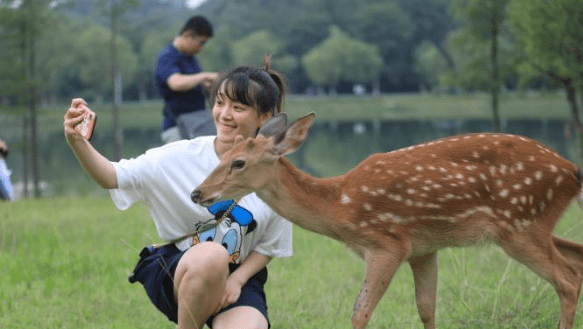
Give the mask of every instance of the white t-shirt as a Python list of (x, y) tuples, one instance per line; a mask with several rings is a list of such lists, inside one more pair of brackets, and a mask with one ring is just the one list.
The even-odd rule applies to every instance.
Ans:
[[(194, 232), (202, 227), (212, 227), (233, 202), (229, 201), (217, 203), (207, 208), (194, 203), (190, 198), (191, 193), (220, 163), (213, 144), (216, 136), (206, 136), (190, 140), (183, 140), (152, 149), (136, 158), (112, 163), (116, 169), (118, 188), (109, 191), (115, 205), (123, 211), (136, 202), (141, 202), (147, 206), (154, 221), (159, 235), (166, 242)], [(229, 252), (233, 263), (240, 263), (253, 250), (267, 256), (276, 257), (288, 257), (292, 255), (292, 224), (267, 206), (256, 194), (252, 193), (242, 198), (218, 227), (200, 234), (200, 241), (213, 241), (223, 244)], [(249, 225), (243, 226), (236, 222), (238, 217), (242, 223), (250, 221)], [(179, 249), (184, 250), (187, 246), (177, 244)]]

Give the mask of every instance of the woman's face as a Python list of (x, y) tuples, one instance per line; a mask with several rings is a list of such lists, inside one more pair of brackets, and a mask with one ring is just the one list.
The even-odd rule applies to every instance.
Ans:
[(270, 116), (270, 114), (259, 115), (256, 109), (252, 106), (243, 104), (237, 101), (232, 100), (225, 95), (223, 83), (218, 90), (213, 107), (212, 113), (217, 131), (217, 142), (224, 143), (233, 143), (236, 137), (240, 135), (245, 138), (253, 137), (258, 129)]

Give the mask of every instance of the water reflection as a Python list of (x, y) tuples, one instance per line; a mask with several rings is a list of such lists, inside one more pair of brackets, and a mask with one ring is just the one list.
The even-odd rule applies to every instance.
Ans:
[[(352, 168), (370, 154), (378, 152), (386, 152), (441, 137), (468, 132), (486, 132), (491, 130), (491, 122), (487, 120), (411, 120), (393, 121), (332, 122), (316, 123), (309, 138), (299, 151), (290, 156), (290, 160), (308, 172), (320, 177), (327, 177), (341, 174)], [(105, 195), (106, 193), (84, 173), (65, 141), (62, 133), (41, 134), (39, 146), (40, 179), (43, 183), (43, 196), (77, 195)], [(565, 138), (565, 120), (509, 120), (502, 123), (503, 132), (523, 135), (541, 141), (556, 150), (568, 159), (578, 160), (577, 146), (575, 140)], [(135, 157), (148, 149), (161, 145), (158, 129), (132, 129), (124, 129), (122, 150), (124, 158)], [(18, 135), (12, 134), (8, 139), (9, 145), (13, 145), (8, 163), (13, 172), (12, 178), (17, 194), (21, 192), (23, 171), (21, 153), (18, 149)], [(113, 138), (110, 131), (97, 131), (92, 142), (96, 149), (107, 157), (111, 157), (113, 153)]]

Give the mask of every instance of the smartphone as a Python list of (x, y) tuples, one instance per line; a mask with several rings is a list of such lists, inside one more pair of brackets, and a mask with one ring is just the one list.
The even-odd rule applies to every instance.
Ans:
[(91, 110), (86, 106), (82, 104), (80, 107), (84, 111), (83, 116), (83, 120), (75, 128), (82, 136), (88, 140), (91, 140), (95, 126), (97, 118), (96, 113)]

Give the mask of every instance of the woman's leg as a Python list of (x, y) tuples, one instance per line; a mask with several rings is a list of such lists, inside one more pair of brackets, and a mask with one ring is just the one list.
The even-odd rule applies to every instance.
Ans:
[(263, 314), (255, 308), (250, 306), (239, 306), (221, 313), (216, 316), (213, 321), (213, 329), (228, 329), (232, 328), (249, 329), (268, 329), (268, 324), (267, 320)]
[(178, 263), (174, 277), (174, 290), (178, 307), (178, 329), (201, 329), (207, 319), (215, 311), (220, 300), (224, 292), (226, 280), (229, 274), (229, 256), (226, 250), (222, 245), (212, 242), (204, 242), (191, 247), (182, 257)]

